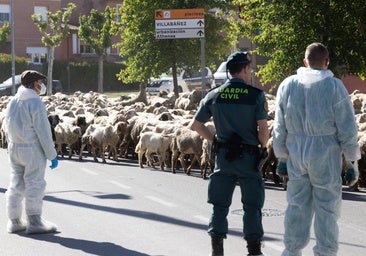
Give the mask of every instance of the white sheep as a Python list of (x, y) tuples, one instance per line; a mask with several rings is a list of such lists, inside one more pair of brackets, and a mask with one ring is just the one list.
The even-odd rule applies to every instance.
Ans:
[(58, 154), (64, 157), (62, 149), (62, 147), (65, 143), (68, 147), (69, 151), (69, 158), (73, 157), (72, 156), (72, 145), (77, 142), (81, 138), (82, 134), (81, 128), (79, 126), (75, 126), (70, 124), (66, 122), (61, 122), (56, 125), (54, 129), (55, 137), (55, 141), (56, 147)]
[(94, 161), (98, 162), (97, 155), (97, 150), (99, 149), (101, 154), (102, 160), (105, 164), (106, 160), (105, 159), (105, 152), (107, 148), (113, 153), (115, 162), (117, 159), (117, 149), (116, 151), (117, 144), (120, 139), (125, 134), (123, 134), (126, 130), (126, 123), (122, 122), (118, 122), (115, 126), (109, 125), (97, 125), (95, 124), (89, 125), (85, 133), (82, 137), (82, 144), (80, 150), (79, 158), (81, 161), (82, 157), (83, 150), (87, 144), (91, 146), (91, 151), (94, 157)]
[[(200, 164), (200, 158), (202, 154), (202, 144), (203, 140), (201, 136), (197, 133), (185, 127), (180, 127), (182, 128), (177, 129), (174, 135), (171, 147), (172, 152), (171, 163), (171, 168), (173, 173), (175, 173), (176, 163), (178, 157), (185, 173), (188, 175), (190, 174), (190, 171), (193, 165), (196, 161)], [(187, 155), (192, 155), (191, 164), (186, 168), (185, 157)], [(202, 172), (202, 167), (200, 165), (201, 172)]]
[[(215, 164), (215, 160), (211, 158), (211, 155), (212, 141), (209, 141), (205, 139), (203, 139), (202, 148), (201, 165), (203, 169), (203, 171), (201, 174), (203, 179), (206, 179), (207, 173), (208, 167), (211, 174), (212, 173), (214, 169)], [(211, 134), (215, 135), (216, 134), (216, 130), (213, 122), (211, 121), (207, 123), (206, 122), (206, 127), (210, 130)]]
[(155, 169), (153, 158), (152, 160), (152, 154), (155, 153), (157, 154), (159, 164), (162, 171), (164, 171), (164, 162), (167, 157), (167, 153), (170, 147), (172, 136), (170, 135), (166, 135), (159, 133), (149, 131), (147, 132), (141, 133), (139, 142), (136, 146), (135, 151), (138, 155), (138, 159), (140, 168), (143, 168), (142, 158), (145, 153), (145, 155), (149, 164)]

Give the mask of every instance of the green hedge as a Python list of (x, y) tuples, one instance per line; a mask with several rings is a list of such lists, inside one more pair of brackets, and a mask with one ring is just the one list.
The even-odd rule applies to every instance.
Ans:
[[(98, 85), (98, 64), (95, 62), (73, 62), (59, 61), (55, 61), (53, 71), (53, 79), (61, 80), (65, 92), (69, 92), (80, 91), (84, 92), (93, 91), (97, 91)], [(121, 91), (138, 90), (138, 84), (125, 84), (118, 80), (116, 76), (120, 71), (123, 67), (123, 65), (119, 63), (109, 63), (105, 62), (103, 66), (103, 89), (105, 92), (110, 91)]]
[[(11, 55), (7, 54), (4, 54), (0, 53), (0, 82), (2, 82), (12, 76), (12, 62)], [(26, 70), (28, 68), (28, 64), (26, 59), (24, 58), (15, 57), (15, 70), (16, 74), (21, 73), (17, 71), (19, 70), (23, 71)]]
[[(75, 91), (80, 91), (84, 92), (93, 91), (97, 91), (98, 77), (98, 64), (95, 62), (75, 62), (59, 61), (55, 60), (54, 62), (52, 78), (55, 80), (60, 80), (63, 86), (63, 91), (67, 93), (71, 93)], [(139, 83), (131, 84), (125, 84), (118, 80), (116, 76), (124, 66), (120, 63), (109, 63), (105, 62), (103, 66), (104, 71), (103, 78), (103, 86), (104, 92), (113, 91), (118, 92), (123, 91), (139, 90)], [(28, 64), (26, 58), (16, 58), (16, 66), (15, 64), (16, 74), (18, 74), (27, 69), (35, 69), (47, 75), (47, 64), (41, 66)], [(0, 81), (3, 81), (11, 76), (11, 56), (7, 54), (0, 54)]]

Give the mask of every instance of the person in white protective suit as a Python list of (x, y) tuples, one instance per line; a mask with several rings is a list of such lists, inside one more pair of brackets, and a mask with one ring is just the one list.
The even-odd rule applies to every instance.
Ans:
[(308, 244), (312, 220), (314, 215), (314, 228), (316, 240), (316, 244), (313, 249), (314, 255), (321, 256), (330, 256), (337, 255), (339, 230), (337, 222), (340, 216), (341, 205), (342, 183), (341, 175), (343, 154), (350, 167), (346, 173), (347, 182), (350, 186), (354, 185), (358, 178), (357, 161), (360, 157), (360, 150), (357, 140), (357, 126), (355, 120), (354, 110), (347, 91), (341, 81), (333, 76), (332, 72), (328, 70), (329, 56), (327, 48), (322, 43), (312, 43), (306, 49), (304, 62), (305, 66), (298, 69), (296, 74), (287, 78), (280, 84), (276, 98), (276, 108), (273, 135), (273, 147), (276, 156), (279, 160), (282, 167), (287, 165), (288, 182), (287, 189), (287, 198), (288, 204), (285, 214), (285, 229), (284, 240), (285, 248), (281, 256), (300, 256), (303, 248)]
[[(51, 129), (47, 116), (46, 108), (39, 95), (46, 93), (46, 88), (43, 82), (46, 77), (42, 74), (33, 70), (26, 70), (21, 75), (21, 84), (16, 94), (8, 104), (6, 111), (5, 121), (5, 131), (8, 141), (8, 146), (9, 158), (12, 169), (10, 180), (10, 184), (6, 192), (6, 204), (8, 217), (7, 230), (10, 233), (20, 232), (25, 230), (27, 234), (55, 232), (57, 228), (55, 224), (46, 221), (41, 218), (42, 210), (42, 205), (46, 183), (44, 178), (47, 159), (51, 160), (51, 169), (55, 168), (58, 164), (57, 155), (51, 133)], [(25, 197), (25, 209), (27, 217), (27, 222), (22, 220), (22, 202)]]

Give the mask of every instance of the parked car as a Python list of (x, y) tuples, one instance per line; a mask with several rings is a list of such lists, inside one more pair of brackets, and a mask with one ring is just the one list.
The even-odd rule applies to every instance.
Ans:
[[(0, 96), (8, 95), (8, 96), (12, 95), (12, 77), (9, 78), (0, 84)], [(52, 93), (61, 92), (62, 92), (63, 89), (62, 84), (59, 80), (53, 80), (52, 83)], [(21, 75), (16, 75), (14, 76), (15, 86), (15, 91), (16, 93), (18, 89), (21, 84)], [(47, 84), (47, 81), (44, 81), (45, 85)]]
[(222, 62), (216, 71), (213, 75), (216, 87), (217, 86), (219, 86), (225, 83), (228, 78), (228, 75), (230, 79), (230, 74), (226, 72), (226, 62)]
[[(202, 87), (202, 75), (201, 71), (194, 72), (192, 75), (187, 71), (183, 71), (181, 74), (181, 76), (187, 84), (189, 89), (190, 90), (197, 89), (201, 89)], [(205, 70), (205, 74), (204, 74), (206, 81), (206, 89), (210, 89), (211, 88), (215, 85), (214, 82), (214, 78), (211, 70), (209, 69), (211, 68), (206, 67)]]
[[(148, 84), (146, 88), (146, 92), (153, 94), (165, 91), (169, 93), (174, 91), (174, 88), (173, 77), (169, 77), (167, 76), (168, 77), (163, 77), (158, 79), (154, 79), (149, 83)], [(178, 77), (177, 79), (178, 81), (178, 92), (184, 92), (188, 91), (188, 89), (187, 85), (184, 80)]]

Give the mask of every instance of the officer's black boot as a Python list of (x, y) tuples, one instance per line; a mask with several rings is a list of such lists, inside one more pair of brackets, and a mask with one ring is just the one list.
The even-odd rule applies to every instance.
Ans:
[(210, 256), (222, 256), (224, 255), (223, 248), (223, 238), (213, 237), (211, 237), (212, 253), (211, 252)]
[(261, 251), (261, 239), (257, 238), (259, 239), (248, 239), (246, 240), (247, 242), (248, 255), (254, 256), (255, 255), (263, 255)]

